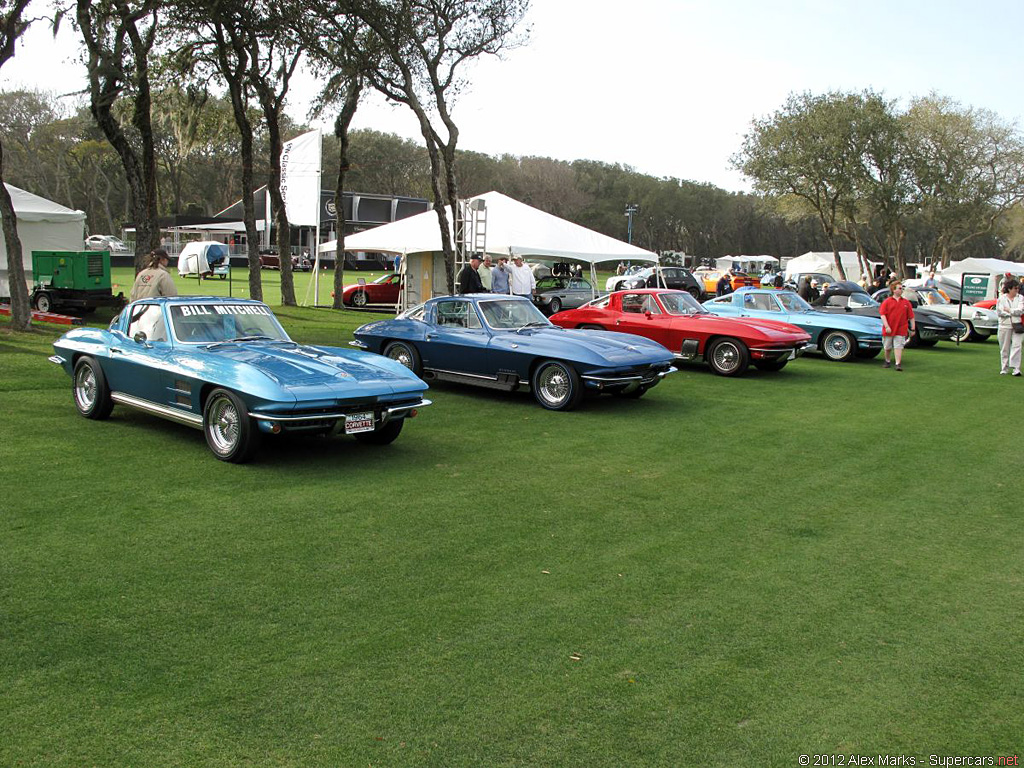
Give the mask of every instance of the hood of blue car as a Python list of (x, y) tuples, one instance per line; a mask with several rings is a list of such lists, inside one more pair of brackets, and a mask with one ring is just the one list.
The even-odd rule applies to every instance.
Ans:
[(534, 334), (564, 339), (568, 335), (579, 345), (617, 365), (638, 363), (663, 358), (668, 361), (672, 360), (672, 354), (659, 343), (636, 335), (592, 330), (561, 330), (546, 328), (530, 332)]
[(209, 351), (214, 355), (246, 364), (266, 375), (280, 385), (289, 388), (346, 383), (362, 385), (383, 385), (389, 389), (398, 384), (402, 388), (413, 381), (422, 388), (426, 387), (411, 372), (393, 361), (362, 352), (331, 348), (322, 348), (304, 345), (267, 342), (246, 342), (214, 346)]

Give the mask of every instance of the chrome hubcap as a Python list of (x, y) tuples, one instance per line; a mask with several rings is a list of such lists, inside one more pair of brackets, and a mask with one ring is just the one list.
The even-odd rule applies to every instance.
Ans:
[(848, 354), (850, 347), (848, 339), (844, 336), (840, 334), (836, 334), (829, 337), (826, 343), (826, 347), (828, 352), (831, 357), (842, 357)]
[(549, 365), (538, 376), (538, 389), (543, 399), (553, 405), (559, 405), (569, 397), (571, 390), (571, 383), (567, 372), (559, 366)]
[(81, 409), (88, 410), (95, 404), (97, 388), (95, 373), (90, 365), (83, 365), (79, 370), (76, 376), (75, 385), (75, 396)]
[(395, 346), (390, 349), (387, 354), (388, 357), (398, 362), (407, 368), (412, 369), (413, 363), (411, 354), (409, 350), (403, 346)]
[(215, 449), (219, 453), (225, 454), (230, 452), (237, 443), (239, 436), (239, 414), (231, 402), (226, 398), (219, 398), (211, 409), (208, 427), (208, 432)]
[(732, 370), (737, 366), (739, 357), (737, 348), (730, 344), (720, 344), (715, 350), (713, 357), (716, 365), (721, 370), (728, 371)]

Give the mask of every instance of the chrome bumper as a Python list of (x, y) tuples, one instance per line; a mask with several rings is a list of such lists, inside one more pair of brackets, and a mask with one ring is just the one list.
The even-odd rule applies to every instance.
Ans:
[(644, 385), (657, 383), (666, 376), (677, 371), (676, 367), (670, 367), (666, 370), (657, 372), (653, 375), (641, 375), (637, 374), (625, 376), (612, 376), (582, 375), (581, 379), (588, 385), (601, 389), (610, 386), (626, 385), (628, 391)]
[[(250, 412), (248, 416), (258, 421), (274, 422), (293, 425), (308, 422), (331, 421), (343, 419), (347, 416), (348, 412), (338, 412), (296, 415), (279, 415), (256, 412)], [(412, 410), (431, 405), (432, 401), (422, 398), (419, 402), (387, 407), (381, 410), (381, 424), (385, 424), (392, 419), (404, 417)], [(377, 410), (374, 406), (353, 407), (350, 412)]]

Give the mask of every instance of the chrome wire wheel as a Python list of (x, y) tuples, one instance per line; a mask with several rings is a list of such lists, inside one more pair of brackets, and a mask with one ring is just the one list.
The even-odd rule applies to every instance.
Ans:
[(237, 446), (240, 438), (240, 421), (241, 417), (233, 402), (227, 396), (218, 396), (210, 407), (207, 432), (212, 450), (219, 455), (229, 456)]
[(367, 305), (368, 299), (365, 291), (356, 291), (353, 296), (353, 302), (354, 306), (359, 307), (363, 307)]
[(734, 372), (740, 361), (740, 356), (739, 351), (735, 344), (728, 342), (724, 342), (717, 345), (714, 350), (712, 356), (714, 366), (720, 373), (727, 374)]
[(849, 359), (853, 354), (855, 350), (853, 339), (849, 334), (839, 331), (829, 331), (822, 342), (822, 351), (828, 359), (836, 361), (844, 361)]
[(82, 413), (91, 411), (96, 403), (97, 395), (97, 384), (95, 372), (91, 365), (85, 364), (78, 366), (75, 372), (75, 378), (74, 395), (77, 406)]
[(418, 352), (412, 345), (399, 341), (395, 341), (387, 344), (383, 351), (383, 355), (399, 363), (417, 375), (420, 374), (421, 363)]
[(582, 395), (582, 386), (578, 375), (572, 367), (560, 361), (547, 361), (540, 364), (535, 371), (532, 378), (532, 388), (536, 401), (545, 408), (552, 410), (570, 410), (578, 404)]

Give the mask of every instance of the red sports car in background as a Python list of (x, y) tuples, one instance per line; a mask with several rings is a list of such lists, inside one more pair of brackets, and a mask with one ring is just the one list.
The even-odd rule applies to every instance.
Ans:
[(550, 318), (553, 323), (568, 329), (580, 328), (633, 333), (659, 342), (682, 360), (705, 359), (716, 374), (730, 376), (742, 374), (751, 362), (762, 371), (778, 371), (799, 354), (810, 339), (809, 334), (789, 323), (771, 320), (730, 318), (713, 315), (686, 292), (658, 289), (640, 289), (614, 292), (577, 309), (559, 312)]
[(394, 305), (398, 303), (401, 286), (401, 275), (394, 273), (384, 275), (370, 283), (366, 283), (346, 286), (343, 290), (343, 304), (347, 306), (363, 307), (369, 304), (387, 304)]

